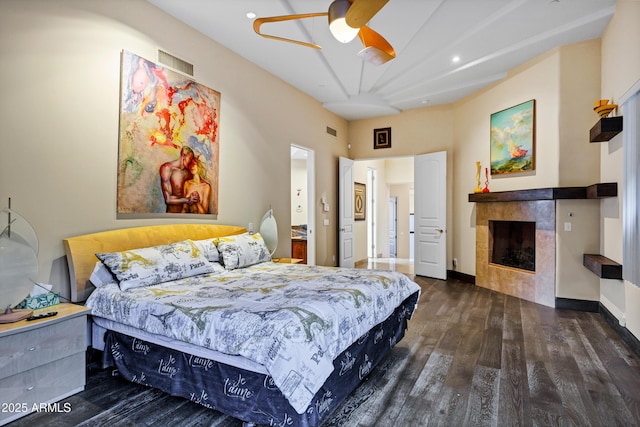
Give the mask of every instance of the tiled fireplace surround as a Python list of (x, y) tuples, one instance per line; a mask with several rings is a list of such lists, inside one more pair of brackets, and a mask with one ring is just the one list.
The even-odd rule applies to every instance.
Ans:
[[(476, 216), (476, 285), (552, 307), (555, 307), (555, 265), (556, 261), (555, 200), (534, 200), (532, 201), (512, 201), (485, 203), (477, 203)], [(535, 272), (508, 267), (489, 263), (489, 250), (491, 246), (490, 242), (489, 221), (522, 221), (535, 222)]]
[[(564, 199), (582, 200), (587, 199), (599, 199), (617, 196), (617, 183), (600, 183), (584, 187), (563, 187), (469, 194), (469, 202), (476, 202), (476, 285), (551, 307), (556, 305), (557, 255), (560, 247), (556, 231), (557, 201)], [(535, 272), (489, 263), (489, 251), (491, 247), (489, 221), (520, 221), (535, 222)]]

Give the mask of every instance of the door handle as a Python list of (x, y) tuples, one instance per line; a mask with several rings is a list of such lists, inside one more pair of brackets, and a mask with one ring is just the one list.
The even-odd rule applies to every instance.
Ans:
[(435, 230), (441, 234), (444, 233), (444, 230), (442, 229), (437, 229)]

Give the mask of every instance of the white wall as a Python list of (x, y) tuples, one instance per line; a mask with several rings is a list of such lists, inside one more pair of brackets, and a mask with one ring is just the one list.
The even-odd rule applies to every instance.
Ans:
[[(315, 150), (317, 176), (316, 194), (326, 194), (332, 207), (337, 205), (337, 157), (348, 155), (346, 146), (347, 122), (322, 108), (318, 102), (171, 17), (143, 0), (3, 0), (0, 4), (0, 63), (4, 84), (0, 107), (3, 129), (0, 145), (0, 207), (11, 197), (14, 208), (28, 219), (37, 231), (40, 241), (39, 280), (51, 282), (65, 296), (69, 296), (69, 280), (62, 242), (66, 237), (108, 229), (184, 221), (168, 219), (146, 220), (116, 220), (116, 184), (121, 50), (126, 50), (155, 61), (159, 47), (193, 64), (197, 81), (221, 92), (220, 129), (219, 214), (216, 223), (243, 225), (257, 224), (268, 207), (273, 206), (280, 228), (279, 242), (288, 242), (290, 218), (290, 144), (300, 144)], [(316, 262), (321, 265), (335, 265), (335, 208), (328, 216), (330, 227), (317, 228)], [(290, 255), (290, 245), (280, 244), (275, 256)], [(314, 208), (319, 221), (326, 217), (319, 202)], [(325, 134), (326, 125), (338, 130), (338, 138)]]
[(307, 160), (293, 159), (291, 161), (291, 221), (290, 225), (299, 225), (307, 223), (308, 208), (307, 169)]
[[(617, 0), (616, 11), (602, 37), (602, 79), (600, 97), (616, 103), (625, 92), (640, 79), (640, 25), (640, 0)], [(609, 311), (617, 317), (623, 325), (639, 339), (640, 336), (640, 285), (616, 280), (603, 280), (601, 282), (601, 301)], [(622, 197), (603, 201), (601, 205), (601, 224), (603, 239), (601, 250), (603, 255), (618, 262), (622, 263)], [(619, 194), (622, 194), (622, 185), (623, 153), (622, 144), (623, 134), (621, 133), (608, 142), (600, 143), (601, 157), (601, 182), (618, 182)]]

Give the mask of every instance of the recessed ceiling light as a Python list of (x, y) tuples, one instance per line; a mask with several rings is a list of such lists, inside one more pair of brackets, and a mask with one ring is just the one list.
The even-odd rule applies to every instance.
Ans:
[(456, 55), (452, 57), (452, 62), (454, 63), (458, 63), (460, 60), (461, 59), (460, 56)]
[(248, 12), (247, 11), (246, 16), (248, 19), (252, 19), (256, 17), (256, 14), (253, 12)]
[(429, 103), (429, 99), (424, 99), (420, 102), (423, 104), (427, 104)]

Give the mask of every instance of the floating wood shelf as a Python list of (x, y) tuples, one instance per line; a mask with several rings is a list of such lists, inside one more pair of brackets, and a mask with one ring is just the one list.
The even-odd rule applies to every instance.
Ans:
[(604, 256), (596, 254), (583, 254), (583, 265), (601, 278), (612, 279), (622, 279), (622, 265)]
[(468, 195), (468, 202), (496, 202), (519, 201), (551, 200), (564, 199), (594, 199), (617, 196), (617, 183), (600, 183), (585, 187), (562, 187), (522, 190), (482, 193), (473, 193)]
[(617, 183), (602, 183), (589, 186), (586, 188), (587, 194), (587, 199), (595, 199), (611, 197), (617, 197)]
[(616, 116), (618, 117), (602, 118), (591, 128), (590, 133), (590, 142), (599, 142), (608, 141), (623, 130), (623, 116)]

